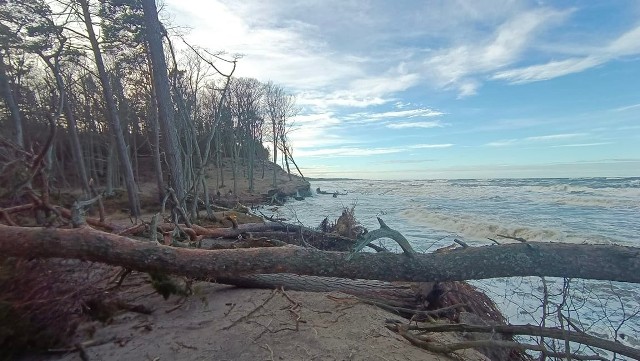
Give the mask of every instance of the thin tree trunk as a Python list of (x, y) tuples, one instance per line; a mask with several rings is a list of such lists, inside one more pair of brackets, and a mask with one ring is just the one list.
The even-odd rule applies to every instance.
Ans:
[(15, 139), (16, 144), (22, 148), (24, 148), (24, 136), (20, 111), (13, 94), (7, 73), (2, 50), (0, 50), (0, 92), (10, 113), (13, 124), (14, 125)]
[(305, 177), (304, 176), (301, 171), (297, 165), (297, 164), (291, 155), (291, 154), (288, 148), (286, 146), (285, 150), (290, 160), (291, 160), (295, 167), (298, 172), (303, 180), (306, 181)]
[(249, 187), (249, 191), (253, 193), (254, 187), (254, 163), (255, 147), (255, 143), (251, 136), (249, 137), (247, 146), (248, 150), (248, 169)]
[(106, 160), (107, 160), (106, 177), (106, 187), (105, 194), (111, 196), (114, 192), (115, 166), (116, 158), (114, 150), (115, 145), (113, 140), (109, 145), (108, 152)]
[(151, 88), (151, 92), (149, 100), (149, 109), (151, 124), (151, 145), (153, 156), (153, 161), (157, 187), (158, 200), (161, 203), (164, 198), (166, 188), (164, 182), (162, 167), (160, 134), (160, 130), (158, 118), (158, 111), (155, 93), (155, 89), (152, 84)]
[(292, 179), (289, 163), (288, 159), (289, 159), (288, 155), (285, 151), (283, 155), (285, 161), (287, 172), (290, 182)]
[(274, 165), (273, 174), (273, 187), (277, 187), (277, 150), (278, 150), (277, 146), (278, 142), (277, 141), (278, 137), (276, 127), (276, 120), (272, 119), (273, 144), (273, 161)]
[(70, 97), (66, 97), (68, 98), (65, 104), (65, 110), (70, 136), (71, 149), (77, 168), (83, 190), (88, 198), (91, 196), (91, 191), (89, 185), (87, 174), (83, 157), (83, 153), (78, 134), (76, 120), (71, 106)]
[(159, 124), (162, 132), (164, 144), (164, 150), (170, 173), (170, 184), (176, 193), (179, 202), (178, 206), (184, 209), (186, 192), (183, 175), (183, 158), (181, 153), (178, 132), (175, 125), (175, 116), (169, 88), (169, 81), (167, 71), (167, 67), (161, 37), (163, 30), (158, 18), (156, 5), (154, 0), (142, 0), (145, 22), (147, 29), (147, 38), (152, 66), (153, 79), (154, 87), (157, 99)]
[(117, 149), (125, 180), (125, 184), (127, 191), (131, 216), (138, 217), (140, 214), (140, 206), (137, 189), (130, 158), (128, 154), (127, 147), (124, 138), (121, 124), (116, 107), (113, 94), (97, 39), (93, 27), (89, 9), (88, 0), (78, 0), (82, 8), (85, 25), (87, 29), (87, 34), (92, 47), (100, 80), (104, 93), (107, 113), (106, 113), (112, 133), (117, 143)]

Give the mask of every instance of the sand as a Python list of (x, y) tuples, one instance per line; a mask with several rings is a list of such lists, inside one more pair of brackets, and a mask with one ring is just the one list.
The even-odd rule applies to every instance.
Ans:
[[(119, 314), (106, 324), (96, 321), (83, 324), (77, 333), (77, 342), (94, 340), (101, 344), (85, 348), (89, 360), (318, 360), (447, 360), (456, 359), (431, 353), (411, 345), (399, 335), (385, 328), (385, 319), (406, 320), (373, 306), (361, 302), (353, 297), (340, 293), (316, 293), (289, 291), (244, 289), (204, 282), (194, 285), (195, 294), (185, 299), (173, 296), (167, 300), (156, 294), (147, 282), (146, 274), (133, 274), (128, 277), (119, 292), (129, 301), (143, 304), (155, 310), (149, 315), (127, 312)], [(80, 352), (70, 352), (48, 358), (64, 360), (80, 360)], [(460, 353), (464, 360), (486, 360), (483, 356), (473, 350)], [(440, 336), (444, 340), (452, 341), (450, 336)]]

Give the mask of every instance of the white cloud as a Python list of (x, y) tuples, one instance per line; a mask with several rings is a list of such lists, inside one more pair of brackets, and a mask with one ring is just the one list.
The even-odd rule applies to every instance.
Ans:
[(322, 147), (357, 143), (357, 141), (351, 138), (347, 138), (337, 133), (335, 129), (341, 122), (332, 112), (319, 113), (299, 115), (292, 119), (295, 125), (293, 130), (289, 132), (288, 137), (293, 149), (299, 150)]
[(564, 133), (562, 134), (556, 134), (540, 136), (535, 136), (524, 138), (524, 141), (540, 142), (541, 141), (551, 141), (555, 140), (573, 138), (577, 137), (581, 137), (587, 135), (586, 133)]
[(506, 80), (514, 84), (531, 82), (551, 79), (573, 73), (581, 72), (588, 69), (601, 64), (605, 62), (605, 59), (590, 56), (583, 58), (572, 58), (560, 61), (555, 61), (544, 64), (531, 66), (524, 68), (508, 70), (496, 73), (492, 78), (498, 80)]
[(371, 113), (364, 115), (370, 118), (376, 119), (391, 118), (405, 118), (426, 117), (430, 117), (439, 116), (445, 113), (428, 108), (419, 108), (417, 109), (406, 110), (398, 111), (392, 111), (376, 113)]
[(526, 67), (507, 70), (496, 73), (490, 78), (500, 80), (505, 80), (515, 84), (547, 80), (566, 75), (581, 72), (605, 63), (617, 58), (630, 55), (640, 54), (640, 26), (638, 26), (620, 36), (603, 47), (589, 47), (591, 53), (581, 57), (574, 57), (562, 60), (552, 61), (545, 64), (539, 64)]
[(460, 97), (475, 95), (480, 84), (474, 77), (492, 72), (510, 65), (520, 60), (523, 53), (529, 48), (537, 33), (542, 29), (558, 22), (566, 17), (569, 12), (556, 11), (548, 8), (544, 8), (520, 13), (507, 20), (495, 31), (489, 39), (469, 42), (455, 47), (440, 50), (426, 60), (424, 64), (425, 70), (440, 86), (457, 89)]
[(616, 57), (630, 55), (634, 55), (640, 53), (640, 24), (633, 29), (625, 33), (610, 43), (608, 47), (606, 48), (606, 52), (612, 57)]
[(568, 139), (587, 136), (587, 133), (563, 133), (561, 134), (555, 134), (540, 136), (533, 136), (520, 139), (512, 139), (502, 140), (486, 143), (485, 146), (496, 147), (502, 147), (515, 145), (519, 144), (523, 144), (539, 142), (547, 142)]
[(296, 152), (296, 156), (315, 157), (355, 157), (397, 153), (418, 149), (427, 149), (448, 148), (453, 146), (455, 144), (416, 144), (403, 147), (378, 147), (372, 148), (350, 147), (328, 147), (317, 149), (301, 149)]
[(418, 144), (409, 146), (410, 149), (423, 149), (442, 148), (448, 148), (454, 146), (454, 144), (446, 143), (448, 144)]
[(490, 142), (485, 144), (485, 146), (494, 147), (501, 147), (514, 145), (520, 143), (520, 140), (516, 139), (508, 139), (506, 140), (502, 140)]
[(354, 122), (365, 123), (373, 122), (387, 119), (408, 118), (413, 118), (434, 117), (443, 115), (446, 113), (429, 108), (424, 108), (401, 110), (394, 111), (394, 110), (382, 112), (362, 112), (352, 113), (344, 116), (343, 119)]
[(612, 144), (611, 142), (598, 142), (594, 143), (586, 143), (566, 144), (553, 146), (554, 148), (563, 147), (585, 147), (598, 146)]
[(367, 156), (402, 152), (405, 149), (399, 148), (368, 148), (346, 147), (341, 147), (337, 148), (327, 148), (308, 150), (303, 149), (296, 152), (296, 156), (313, 157), (336, 157)]
[(429, 121), (427, 122), (400, 122), (390, 123), (385, 126), (388, 128), (395, 129), (418, 128), (437, 128), (442, 127), (445, 125), (438, 121)]
[(619, 112), (640, 108), (640, 103), (636, 103), (638, 104), (633, 104), (631, 105), (620, 107), (613, 109), (612, 110), (612, 111)]

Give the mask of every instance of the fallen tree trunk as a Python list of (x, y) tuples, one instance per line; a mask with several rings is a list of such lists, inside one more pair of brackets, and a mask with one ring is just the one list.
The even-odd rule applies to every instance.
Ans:
[(294, 274), (257, 274), (253, 275), (230, 278), (219, 278), (215, 280), (219, 283), (233, 285), (240, 287), (272, 289), (282, 287), (287, 290), (314, 292), (340, 292), (362, 298), (367, 299), (383, 300), (386, 305), (396, 307), (415, 308), (421, 299), (425, 299), (433, 287), (433, 282), (412, 283), (404, 282), (388, 282), (375, 280), (349, 279), (330, 277), (308, 276), (302, 276)]
[(159, 271), (201, 279), (210, 280), (256, 274), (290, 273), (332, 277), (424, 282), (479, 279), (518, 276), (546, 276), (593, 279), (640, 283), (640, 248), (622, 246), (550, 243), (527, 243), (465, 248), (444, 253), (417, 254), (412, 257), (385, 252), (376, 254), (360, 253), (347, 260), (347, 253), (323, 251), (295, 246), (223, 250), (207, 250), (169, 247), (150, 242), (139, 241), (85, 227), (74, 229), (59, 229), (0, 225), (0, 255), (28, 258), (66, 258), (100, 262), (146, 272)]

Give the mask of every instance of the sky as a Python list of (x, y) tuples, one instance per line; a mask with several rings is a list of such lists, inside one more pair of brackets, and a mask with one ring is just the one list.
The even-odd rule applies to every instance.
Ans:
[(307, 177), (397, 179), (541, 177), (611, 177), (640, 176), (640, 0), (591, 1), (459, 0), (424, 1), (344, 0), (165, 0), (164, 15), (173, 26), (180, 27), (190, 43), (212, 50), (242, 55), (235, 74), (273, 82), (295, 95), (299, 112), (289, 135), (295, 160)]

